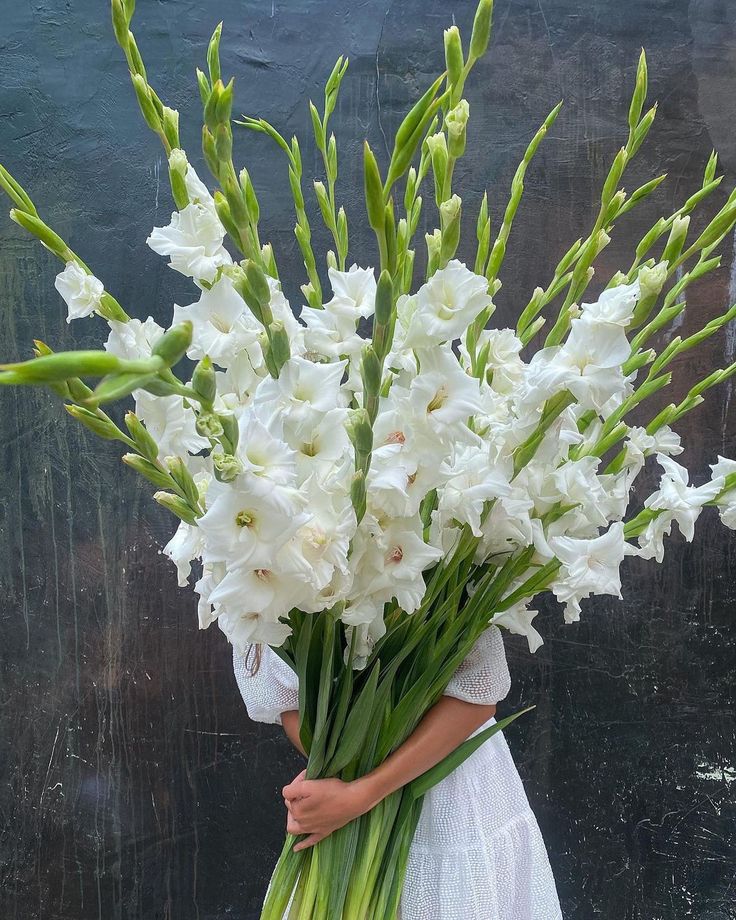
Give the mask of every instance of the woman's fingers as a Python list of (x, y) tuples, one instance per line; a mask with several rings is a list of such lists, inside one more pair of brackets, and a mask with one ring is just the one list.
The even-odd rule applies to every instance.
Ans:
[(305, 781), (306, 775), (306, 770), (302, 770), (291, 783), (283, 787), (282, 792), (283, 797), (288, 800), (303, 797), (309, 793), (308, 785)]
[(308, 832), (307, 831), (300, 822), (293, 818), (290, 814), (287, 818), (287, 823), (286, 825), (287, 833), (297, 835)]
[(293, 851), (297, 852), (312, 846), (318, 843), (328, 835), (324, 833), (314, 833), (298, 843), (293, 847)]

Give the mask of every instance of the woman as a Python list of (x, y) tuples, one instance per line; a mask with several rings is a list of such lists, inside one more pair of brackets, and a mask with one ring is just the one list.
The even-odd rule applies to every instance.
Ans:
[[(555, 885), (543, 840), (505, 740), (499, 731), (427, 794), (410, 852), (400, 910), (400, 920), (560, 920), (561, 916)], [(500, 628), (491, 625), (483, 634), (454, 676), (440, 701), (430, 710), (408, 740), (371, 773), (349, 784), (338, 779), (306, 780), (302, 772), (282, 790), (287, 810), (287, 831), (304, 836), (295, 849), (312, 846), (436, 764), (472, 734), (495, 722), (496, 703), (507, 695), (511, 684)], [(301, 750), (298, 727), (298, 691), (296, 675), (265, 645), (256, 668), (236, 653), (234, 660), (236, 678), (251, 719), (281, 724), (294, 745)]]

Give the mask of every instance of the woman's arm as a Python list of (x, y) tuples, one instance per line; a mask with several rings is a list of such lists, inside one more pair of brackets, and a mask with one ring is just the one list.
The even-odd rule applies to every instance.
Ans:
[[(428, 712), (409, 738), (372, 772), (349, 783), (338, 779), (306, 780), (303, 772), (282, 791), (288, 811), (287, 828), (288, 833), (309, 835), (294, 847), (295, 851), (314, 845), (345, 824), (374, 807), (384, 798), (413, 780), (441, 761), (495, 714), (496, 706), (470, 703), (445, 695)], [(299, 747), (292, 734), (293, 729), (298, 740), (298, 713), (289, 713), (296, 716), (296, 729), (291, 719), (284, 721), (284, 726), (290, 739)]]
[(300, 753), (306, 756), (304, 749), (301, 742), (299, 730), (299, 715), (298, 710), (289, 710), (281, 713), (281, 723), (288, 738), (294, 746), (298, 749)]

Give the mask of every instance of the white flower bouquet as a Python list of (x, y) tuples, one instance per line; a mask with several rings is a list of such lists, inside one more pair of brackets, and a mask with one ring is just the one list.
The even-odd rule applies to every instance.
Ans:
[[(254, 643), (268, 643), (299, 675), (300, 738), (309, 755), (308, 776), (354, 778), (371, 770), (410, 735), (489, 623), (526, 636), (532, 653), (543, 640), (533, 625), (533, 597), (548, 590), (563, 604), (566, 621), (578, 620), (583, 599), (599, 594), (621, 596), (620, 565), (627, 553), (660, 560), (674, 521), (688, 541), (703, 506), (716, 506), (726, 527), (736, 528), (736, 462), (719, 457), (706, 484), (692, 487), (687, 470), (671, 458), (682, 450), (673, 425), (704, 400), (704, 392), (736, 372), (736, 364), (714, 371), (642, 425), (629, 418), (671, 382), (671, 363), (736, 317), (735, 306), (686, 338), (665, 336), (684, 309), (687, 286), (719, 266), (717, 248), (736, 223), (736, 194), (689, 240), (690, 214), (720, 186), (715, 153), (705, 167), (702, 188), (670, 216), (659, 219), (636, 247), (631, 267), (605, 280), (599, 297), (586, 297), (597, 259), (617, 222), (658, 187), (661, 176), (628, 194), (620, 186), (626, 168), (647, 135), (657, 107), (644, 111), (648, 70), (640, 57), (625, 143), (612, 162), (591, 232), (566, 250), (550, 279), (520, 308), (515, 329), (488, 328), (509, 237), (531, 159), (561, 109), (555, 106), (527, 147), (495, 238), (485, 195), (479, 206), (473, 268), (456, 259), (464, 204), (453, 188), (454, 167), (465, 150), (469, 108), (463, 94), (467, 77), (490, 43), (492, 2), (480, 0), (467, 46), (455, 26), (445, 32), (446, 69), (408, 113), (396, 134), (390, 161), (381, 168), (367, 142), (364, 149), (365, 205), (377, 241), (378, 269), (349, 265), (348, 216), (337, 203), (338, 147), (329, 125), (348, 62), (339, 58), (326, 83), (323, 110), (310, 103), (316, 145), (322, 156), (325, 180), (313, 182), (319, 213), (335, 243), (325, 260), (332, 296), (325, 296), (305, 203), (300, 146), (260, 118), (232, 120), (233, 80), (225, 84), (220, 73), (218, 25), (207, 52), (207, 72), (196, 72), (204, 109), (203, 152), (217, 189), (211, 194), (179, 145), (178, 113), (164, 105), (151, 86), (130, 26), (134, 0), (112, 0), (112, 19), (143, 115), (166, 149), (175, 210), (168, 226), (154, 228), (147, 243), (197, 287), (193, 303), (174, 307), (171, 327), (130, 317), (76, 253), (43, 221), (24, 188), (0, 167), (0, 184), (13, 202), (12, 216), (66, 265), (55, 281), (71, 320), (97, 314), (110, 324), (104, 350), (54, 353), (38, 340), (31, 360), (1, 366), (0, 384), (47, 386), (62, 397), (68, 412), (97, 435), (125, 445), (124, 462), (156, 486), (155, 499), (181, 520), (164, 552), (177, 564), (181, 586), (189, 583), (195, 562), (200, 627), (216, 623), (242, 655)], [(395, 918), (404, 868), (424, 794), (513, 716), (470, 738), (439, 765), (314, 847), (295, 853), (287, 838), (263, 911), (263, 918)], [(274, 250), (259, 235), (259, 202), (248, 172), (232, 163), (233, 124), (260, 132), (281, 149), (295, 205), (295, 233), (307, 272), (299, 320), (282, 293)], [(651, 455), (662, 469), (660, 485), (634, 514), (629, 508), (632, 485)], [(414, 243), (427, 190), (439, 227), (426, 237), (423, 278), (417, 279)], [(121, 428), (101, 406), (130, 396), (136, 401)]]

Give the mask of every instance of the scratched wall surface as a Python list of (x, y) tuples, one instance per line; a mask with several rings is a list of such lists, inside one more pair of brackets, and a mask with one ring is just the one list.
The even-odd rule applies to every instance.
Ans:
[[(117, 447), (93, 441), (45, 393), (10, 391), (0, 393), (0, 917), (17, 920), (208, 920), (255, 917), (283, 832), (278, 790), (300, 767), (278, 730), (249, 723), (236, 691), (227, 644), (216, 628), (198, 633), (193, 594), (177, 587), (173, 568), (159, 555), (173, 524), (119, 461)], [(545, 836), (567, 920), (733, 920), (736, 916), (736, 781), (734, 691), (736, 538), (706, 513), (692, 546), (674, 539), (663, 567), (628, 560), (626, 600), (591, 603), (582, 623), (565, 627), (554, 604), (543, 607), (544, 646), (533, 658), (515, 637), (506, 642), (515, 684), (505, 710), (534, 702), (537, 710), (509, 732), (509, 740)], [(467, 203), (488, 187), (496, 224), (515, 165), (534, 129), (560, 97), (566, 106), (530, 171), (509, 251), (497, 318), (509, 322), (566, 247), (590, 225), (607, 164), (624, 139), (627, 102), (639, 47), (646, 46), (659, 116), (627, 187), (665, 170), (670, 180), (640, 212), (625, 220), (601, 261), (601, 278), (629, 261), (632, 239), (697, 189), (710, 148), (718, 148), (728, 188), (736, 182), (736, 6), (723, 0), (498, 0), (492, 54), (478, 68), (470, 89), (472, 148), (457, 173)], [(0, 159), (26, 184), (48, 220), (103, 278), (132, 315), (168, 322), (173, 301), (185, 302), (193, 291), (144, 246), (153, 223), (165, 223), (171, 208), (162, 153), (141, 121), (103, 4), (97, 0), (0, 0)], [(307, 106), (340, 51), (352, 59), (335, 122), (343, 156), (339, 192), (351, 217), (360, 211), (359, 145), (366, 134), (380, 154), (402, 111), (441, 66), (441, 33), (454, 20), (468, 31), (474, 4), (468, 0), (217, 0), (138, 0), (137, 32), (153, 85), (182, 113), (183, 141), (193, 155), (198, 147), (198, 111), (193, 76), (215, 22), (224, 18), (223, 66), (238, 77), (236, 111), (262, 114), (284, 130), (308, 137)], [(95, 319), (68, 326), (52, 281), (58, 266), (9, 220), (0, 221), (0, 342), (4, 360), (27, 356), (33, 336), (57, 348), (98, 345), (105, 332)], [(248, 164), (261, 197), (264, 235), (276, 244), (288, 293), (295, 295), (301, 279), (284, 164), (261, 137), (237, 135), (237, 161)], [(681, 425), (688, 465), (699, 483), (718, 452), (735, 456), (736, 411), (725, 386)], [(692, 294), (682, 327), (686, 332), (736, 299), (731, 240), (721, 269)], [(674, 395), (735, 355), (736, 339), (722, 334), (678, 364)], [(352, 255), (365, 263), (376, 259), (368, 236), (354, 225)], [(306, 174), (321, 175), (311, 144), (304, 140)]]

